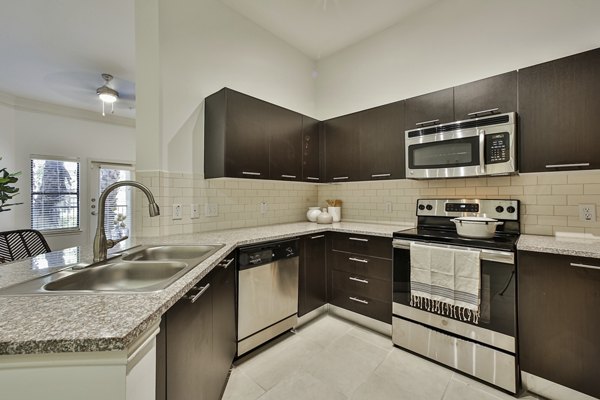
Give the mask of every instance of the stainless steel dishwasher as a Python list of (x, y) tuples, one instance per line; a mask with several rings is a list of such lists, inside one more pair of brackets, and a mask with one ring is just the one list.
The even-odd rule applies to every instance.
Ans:
[(267, 243), (257, 246), (241, 248), (239, 252), (238, 263), (238, 347), (237, 351), (238, 357), (263, 343), (296, 326), (297, 322), (299, 265), (298, 250), (298, 239)]

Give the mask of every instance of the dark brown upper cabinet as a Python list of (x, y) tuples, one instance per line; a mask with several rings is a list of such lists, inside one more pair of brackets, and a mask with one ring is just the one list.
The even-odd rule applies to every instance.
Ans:
[(323, 161), (323, 153), (321, 152), (323, 137), (321, 134), (322, 123), (315, 119), (303, 115), (302, 120), (302, 180), (315, 183), (322, 182), (323, 178), (321, 174), (322, 169), (321, 165)]
[(268, 104), (268, 114), (263, 116), (265, 119), (267, 134), (270, 139), (269, 161), (270, 169), (269, 179), (280, 180), (301, 180), (302, 176), (302, 115), (272, 104)]
[(420, 126), (445, 123), (454, 121), (453, 87), (442, 90), (422, 95), (405, 100), (405, 130), (414, 129)]
[(358, 113), (360, 134), (359, 138), (360, 156), (360, 180), (401, 179), (405, 178), (404, 141), (404, 100), (363, 111)]
[(231, 177), (263, 179), (300, 180), (302, 172), (302, 115), (275, 105), (235, 91), (225, 88), (205, 99), (205, 178)]
[(326, 182), (343, 182), (359, 180), (359, 154), (360, 156), (359, 141), (360, 132), (358, 124), (359, 118), (358, 113), (354, 113), (325, 121), (324, 129), (325, 133), (325, 138)]
[(502, 74), (454, 87), (454, 120), (464, 120), (475, 117), (478, 115), (489, 115), (483, 112), (505, 113), (517, 111), (517, 71)]
[(600, 48), (583, 53), (526, 68), (519, 71), (519, 81), (520, 159), (520, 172), (533, 172), (578, 169), (600, 169), (600, 137), (597, 132), (600, 121)]

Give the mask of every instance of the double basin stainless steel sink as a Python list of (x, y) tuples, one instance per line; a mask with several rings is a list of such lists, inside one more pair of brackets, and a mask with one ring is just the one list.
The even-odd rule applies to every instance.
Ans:
[(188, 245), (144, 246), (127, 251), (121, 255), (96, 264), (87, 265), (77, 264), (54, 273), (0, 289), (0, 295), (55, 294), (84, 293), (131, 293), (150, 292), (163, 290), (225, 245), (219, 244), (210, 245)]

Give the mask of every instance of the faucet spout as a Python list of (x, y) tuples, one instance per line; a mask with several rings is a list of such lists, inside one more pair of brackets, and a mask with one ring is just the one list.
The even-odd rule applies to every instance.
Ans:
[(117, 243), (125, 238), (118, 240), (107, 240), (105, 232), (104, 218), (106, 201), (109, 194), (114, 190), (123, 186), (129, 186), (138, 188), (145, 194), (149, 202), (149, 213), (150, 217), (154, 217), (160, 215), (160, 210), (154, 199), (155, 198), (147, 186), (135, 181), (119, 181), (108, 186), (101, 194), (98, 201), (98, 222), (93, 244), (94, 262), (104, 261), (107, 257), (107, 253), (108, 249), (113, 247)]

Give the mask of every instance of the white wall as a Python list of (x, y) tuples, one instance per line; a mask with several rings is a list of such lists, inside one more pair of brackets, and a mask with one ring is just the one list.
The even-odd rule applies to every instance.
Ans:
[(444, 0), (374, 36), (319, 61), (317, 85), (317, 102), (318, 118), (325, 119), (449, 87), (584, 51), (600, 46), (600, 0), (485, 0)]
[(89, 236), (88, 228), (90, 216), (88, 212), (88, 161), (93, 160), (112, 160), (131, 161), (135, 160), (135, 129), (130, 127), (19, 109), (0, 103), (0, 153), (5, 159), (0, 162), (3, 166), (5, 160), (10, 161), (7, 165), (14, 170), (23, 171), (17, 186), (20, 190), (19, 201), (26, 203), (15, 207), (9, 213), (0, 213), (0, 230), (31, 228), (30, 211), (30, 155), (34, 154), (51, 156), (80, 157), (80, 224), (83, 231), (78, 234), (45, 236), (51, 248), (58, 249), (87, 243)]

